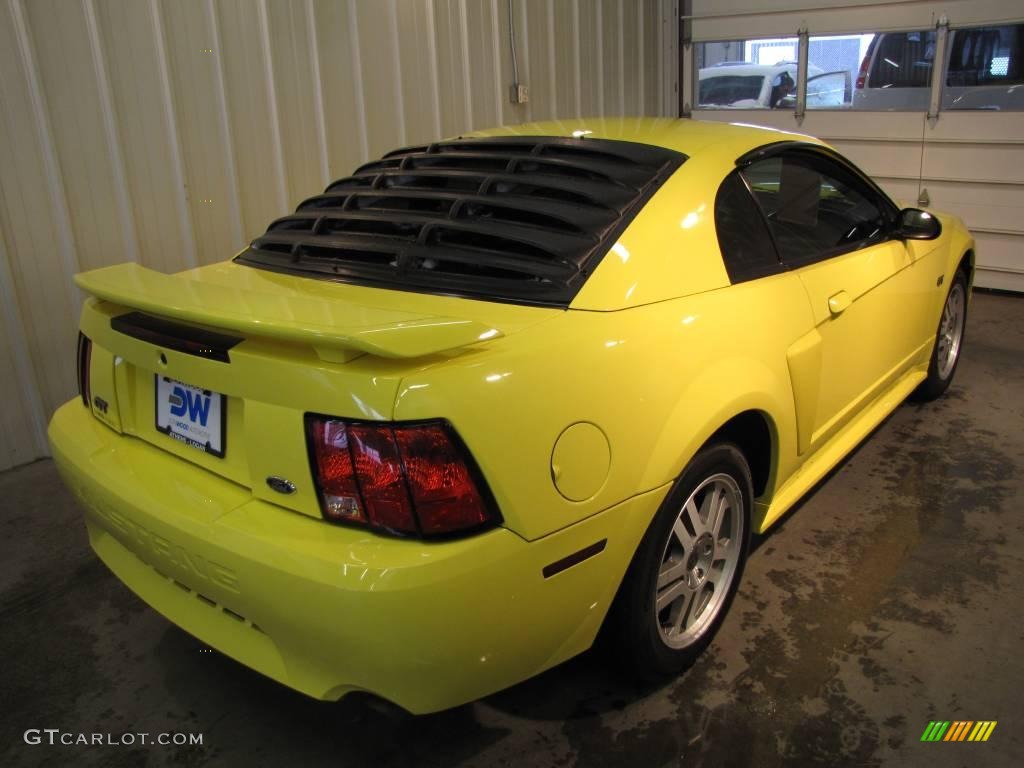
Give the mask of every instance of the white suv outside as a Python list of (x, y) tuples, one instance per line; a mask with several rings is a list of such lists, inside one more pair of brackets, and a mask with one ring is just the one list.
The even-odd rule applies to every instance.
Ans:
[[(795, 100), (797, 72), (797, 62), (783, 61), (773, 65), (754, 64), (749, 62), (721, 62), (699, 70), (697, 101), (697, 107), (748, 109), (792, 108)], [(813, 79), (824, 74), (821, 68), (812, 65), (808, 67), (809, 84), (809, 107), (812, 90), (810, 86)]]

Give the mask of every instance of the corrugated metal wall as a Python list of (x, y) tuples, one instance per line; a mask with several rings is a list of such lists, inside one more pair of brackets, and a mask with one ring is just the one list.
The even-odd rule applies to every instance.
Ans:
[(530, 87), (526, 105), (511, 105), (507, 4), (499, 0), (0, 0), (0, 402), (0, 469), (45, 454), (45, 424), (52, 410), (75, 393), (73, 351), (81, 298), (71, 279), (74, 272), (128, 260), (168, 272), (228, 258), (274, 218), (364, 161), (392, 148), (496, 124), (582, 115), (625, 114), (675, 114), (674, 0), (514, 0), (521, 81)]

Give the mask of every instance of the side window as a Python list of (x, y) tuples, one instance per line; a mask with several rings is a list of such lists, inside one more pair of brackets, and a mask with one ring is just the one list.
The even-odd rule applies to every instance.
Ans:
[(884, 33), (878, 36), (873, 47), (870, 72), (865, 85), (869, 88), (928, 88), (935, 54), (936, 32), (923, 30), (899, 33)]
[(722, 184), (716, 197), (715, 208), (715, 224), (721, 252), (731, 282), (736, 283), (761, 277), (779, 271), (781, 265), (766, 224), (763, 217), (739, 173), (733, 171)]
[(1024, 69), (1021, 58), (1024, 53), (1024, 25), (955, 30), (948, 68), (947, 86), (1012, 85), (1024, 82)]
[(886, 203), (864, 182), (840, 163), (813, 152), (791, 151), (750, 165), (743, 172), (768, 221), (783, 263), (798, 265), (812, 262), (872, 244), (885, 238), (891, 211)]

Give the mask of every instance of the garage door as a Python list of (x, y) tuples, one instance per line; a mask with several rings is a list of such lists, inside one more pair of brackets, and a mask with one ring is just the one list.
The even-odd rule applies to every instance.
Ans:
[[(1024, 6), (1009, 0), (935, 3), (860, 1), (854, 5), (821, 7), (797, 0), (756, 13), (742, 0), (696, 1), (681, 4), (684, 39), (682, 101), (696, 119), (752, 123), (820, 136), (856, 162), (904, 205), (924, 205), (955, 213), (965, 221), (977, 240), (977, 285), (1024, 292)], [(806, 90), (796, 88), (806, 65)]]

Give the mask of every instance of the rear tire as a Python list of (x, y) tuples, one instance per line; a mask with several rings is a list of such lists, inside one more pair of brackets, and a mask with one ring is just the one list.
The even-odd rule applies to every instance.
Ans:
[(611, 609), (606, 626), (610, 649), (620, 663), (643, 680), (652, 681), (677, 673), (690, 665), (711, 641), (728, 610), (741, 579), (750, 538), (750, 514), (753, 495), (751, 471), (743, 453), (732, 443), (718, 443), (701, 450), (686, 467), (661, 505), (636, 552)]
[(957, 369), (962, 349), (967, 313), (967, 299), (968, 281), (965, 272), (961, 270), (956, 273), (944, 303), (929, 365), (927, 377), (915, 392), (915, 399), (926, 401), (935, 399), (942, 395), (950, 385)]

